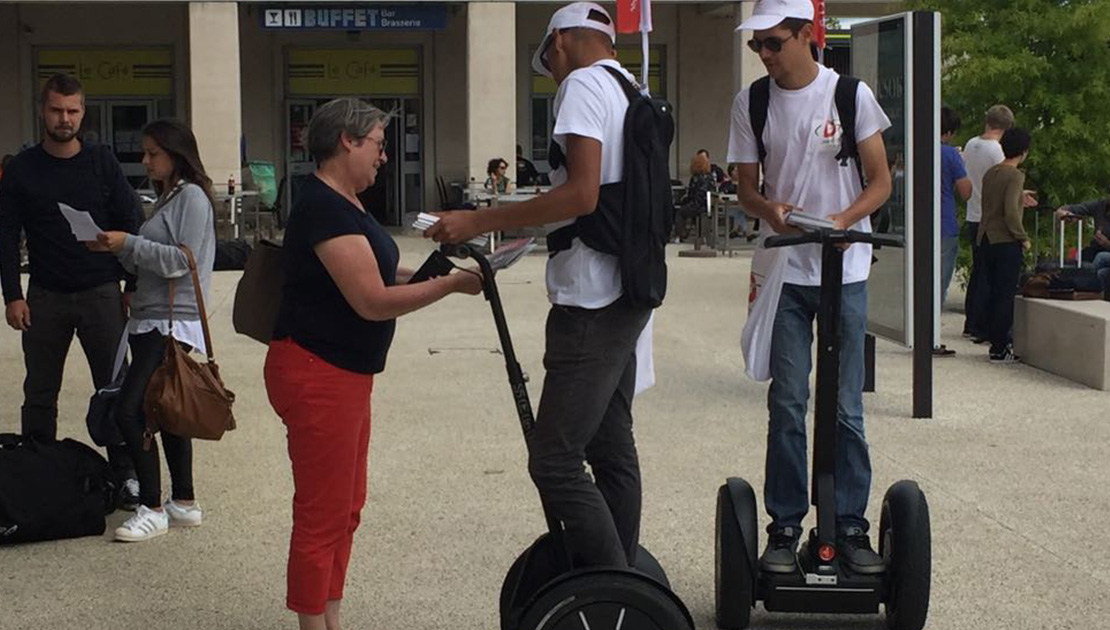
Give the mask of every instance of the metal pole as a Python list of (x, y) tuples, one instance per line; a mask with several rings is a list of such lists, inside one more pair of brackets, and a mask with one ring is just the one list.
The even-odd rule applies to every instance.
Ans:
[(918, 11), (913, 13), (912, 22), (914, 49), (912, 53), (913, 74), (912, 87), (914, 115), (913, 142), (914, 161), (913, 220), (914, 224), (913, 265), (915, 281), (913, 285), (914, 330), (913, 335), (913, 404), (912, 417), (917, 418), (931, 418), (933, 398), (932, 354), (934, 339), (934, 265), (937, 182), (937, 157), (939, 134), (936, 124), (939, 108), (939, 97), (936, 84), (936, 64), (939, 21), (933, 12)]

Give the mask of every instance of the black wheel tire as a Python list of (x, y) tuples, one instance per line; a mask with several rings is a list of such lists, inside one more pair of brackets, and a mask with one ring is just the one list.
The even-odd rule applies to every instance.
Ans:
[(618, 630), (694, 630), (685, 612), (675, 601), (672, 595), (649, 579), (629, 572), (603, 571), (569, 579), (553, 587), (537, 599), (522, 615), (519, 630)]
[(515, 630), (511, 620), (510, 609), (512, 605), (514, 592), (516, 585), (519, 581), (529, 550), (526, 550), (519, 555), (511, 566), (503, 582), (499, 597), (500, 624), (501, 630)]
[[(499, 606), (502, 630), (515, 630), (511, 613), (515, 593), (518, 583), (527, 592), (517, 599), (525, 600), (542, 585), (558, 576), (549, 535), (545, 533), (516, 558), (505, 577), (500, 593)], [(654, 555), (641, 545), (637, 553), (635, 569), (645, 575), (650, 577), (669, 589), (670, 583), (663, 568)], [(522, 584), (521, 577), (526, 564), (530, 572), (527, 582)]]
[(634, 568), (638, 571), (654, 579), (662, 585), (670, 589), (670, 584), (665, 571), (655, 557), (646, 549), (641, 545), (638, 549)]
[[(502, 630), (517, 630), (512, 608), (514, 604), (520, 606), (545, 584), (559, 575), (562, 570), (554, 553), (549, 534), (543, 534), (528, 548), (521, 553), (511, 566), (504, 580), (500, 594), (500, 617)], [(524, 575), (525, 567), (527, 567), (528, 574)], [(516, 593), (519, 588), (522, 592)]]
[(929, 604), (931, 580), (931, 535), (928, 505), (924, 494), (915, 482), (902, 480), (892, 485), (884, 497), (880, 524), (879, 551), (887, 567), (888, 594), (885, 606), (887, 627), (891, 630), (922, 630), (926, 622)]
[[(755, 521), (756, 506), (753, 492), (743, 500), (751, 502), (742, 513), (750, 515), (743, 524), (738, 521), (736, 508), (729, 485), (725, 484), (719, 489), (717, 501), (716, 529), (715, 576), (716, 622), (722, 630), (742, 630), (749, 627), (754, 600), (755, 573), (754, 566), (756, 549), (746, 545), (742, 528), (750, 528), (753, 534), (757, 525)], [(750, 494), (745, 491), (742, 496)]]

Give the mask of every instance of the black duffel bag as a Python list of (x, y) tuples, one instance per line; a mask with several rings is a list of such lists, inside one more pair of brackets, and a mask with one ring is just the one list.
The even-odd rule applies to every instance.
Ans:
[(91, 447), (71, 439), (54, 442), (41, 442), (13, 434), (0, 434), (0, 545), (100, 535), (106, 530), (105, 514), (111, 511), (114, 492), (110, 482), (108, 462)]

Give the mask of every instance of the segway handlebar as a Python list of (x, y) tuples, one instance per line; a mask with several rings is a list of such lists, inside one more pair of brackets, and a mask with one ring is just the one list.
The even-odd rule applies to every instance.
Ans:
[(469, 244), (462, 243), (460, 244), (442, 244), (439, 249), (445, 256), (462, 259), (473, 259), (477, 264), (481, 273), (483, 290), (488, 300), (489, 296), (489, 286), (493, 281), (494, 274), (491, 266), (488, 260), (484, 255)]
[(495, 274), (491, 264), (485, 255), (471, 245), (465, 244), (442, 244), (440, 250), (446, 256), (463, 259), (473, 259), (480, 269), (484, 297), (489, 302), (494, 319), (506, 364), (506, 369), (522, 431), (527, 436), (535, 425), (534, 415), (527, 390), (527, 379), (516, 357), (506, 318), (495, 280)]
[(900, 236), (884, 234), (878, 234), (853, 230), (837, 230), (826, 228), (816, 228), (796, 234), (785, 234), (768, 237), (764, 243), (765, 247), (772, 248), (792, 246), (813, 243), (829, 244), (852, 243), (865, 243), (877, 246), (904, 247), (904, 239)]

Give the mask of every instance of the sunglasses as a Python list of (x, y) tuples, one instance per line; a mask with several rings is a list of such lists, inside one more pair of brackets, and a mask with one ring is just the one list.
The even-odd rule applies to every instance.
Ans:
[(780, 53), (786, 40), (798, 37), (795, 33), (789, 38), (784, 39), (776, 37), (769, 37), (761, 40), (754, 37), (747, 42), (748, 47), (754, 52), (758, 53), (764, 48), (773, 53)]
[[(546, 38), (546, 43), (543, 50), (540, 55), (540, 62), (544, 68), (551, 72), (552, 70), (549, 64), (548, 55), (554, 42), (554, 36)], [(552, 33), (556, 32), (560, 34), (560, 35), (566, 33), (569, 29), (557, 29)]]

